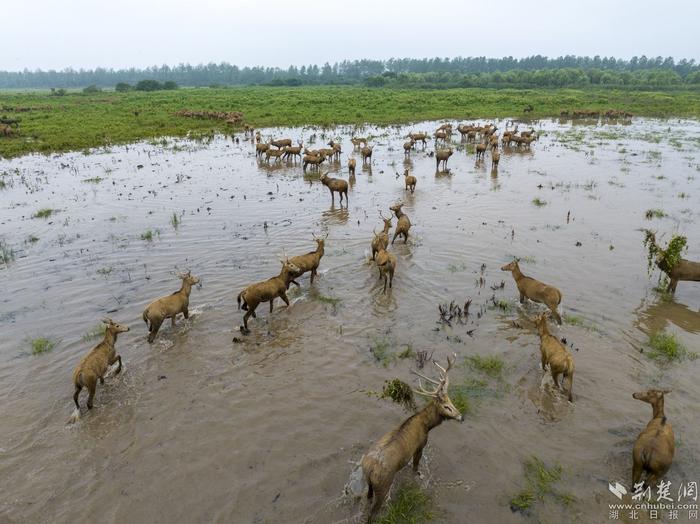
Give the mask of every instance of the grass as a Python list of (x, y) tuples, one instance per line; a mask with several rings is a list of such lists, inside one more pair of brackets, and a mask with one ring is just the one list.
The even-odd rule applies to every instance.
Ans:
[(83, 182), (88, 183), (92, 183), (96, 184), (102, 182), (104, 179), (102, 177), (96, 176), (95, 177), (84, 179)]
[(448, 393), (453, 404), (462, 415), (470, 414), (472, 410), (467, 388), (463, 385), (450, 385)]
[(7, 244), (4, 240), (0, 240), (0, 262), (7, 264), (15, 259), (15, 253), (12, 247)]
[(492, 307), (506, 313), (510, 312), (513, 308), (513, 304), (509, 301), (502, 297), (492, 301)]
[(569, 494), (559, 492), (554, 489), (554, 484), (560, 481), (562, 476), (562, 468), (558, 463), (548, 468), (541, 459), (534, 456), (524, 462), (523, 466), (524, 470), (524, 487), (510, 498), (509, 502), (512, 511), (528, 512), (536, 502), (543, 502), (546, 496), (551, 496), (558, 502), (565, 505), (569, 505), (573, 500), (573, 496)]
[(52, 214), (56, 212), (56, 210), (49, 208), (43, 208), (35, 212), (32, 216), (32, 218), (41, 218), (45, 219), (49, 218)]
[(181, 220), (178, 216), (176, 212), (173, 212), (173, 213), (170, 220), (172, 227), (177, 230), (181, 222)]
[(533, 204), (538, 207), (542, 207), (548, 204), (547, 203), (547, 202), (543, 200), (538, 197), (537, 197), (532, 200), (532, 202)]
[(505, 367), (505, 362), (500, 357), (494, 356), (489, 356), (483, 357), (478, 355), (466, 357), (465, 362), (470, 368), (477, 370), (487, 375), (492, 378), (501, 378)]
[(343, 300), (340, 298), (327, 296), (320, 294), (315, 298), (322, 303), (331, 305), (331, 306), (335, 307)]
[(31, 243), (35, 243), (39, 241), (39, 237), (37, 237), (34, 235), (30, 235), (27, 239), (28, 242)]
[(100, 338), (104, 336), (107, 327), (103, 324), (98, 324), (91, 330), (85, 333), (82, 337), (82, 342), (88, 342), (95, 339)]
[(667, 216), (667, 214), (661, 209), (650, 209), (646, 211), (645, 215), (646, 219), (659, 218), (663, 218)]
[(149, 242), (153, 240), (153, 232), (150, 228), (140, 235), (141, 240), (149, 241)]
[(641, 116), (657, 116), (700, 117), (700, 90), (677, 90), (665, 92), (620, 90), (605, 88), (567, 89), (497, 89), (479, 88), (431, 89), (371, 88), (355, 86), (329, 86), (279, 87), (250, 86), (221, 88), (185, 88), (174, 91), (81, 94), (72, 92), (60, 97), (50, 96), (49, 91), (0, 92), (0, 105), (11, 109), (5, 111), (10, 117), (18, 112), (12, 109), (24, 109), (19, 134), (0, 140), (0, 157), (13, 157), (35, 152), (45, 153), (84, 150), (164, 136), (209, 135), (230, 130), (225, 121), (194, 119), (174, 115), (178, 110), (243, 111), (246, 122), (256, 127), (349, 124), (389, 124), (424, 120), (498, 118), (520, 115), (524, 106), (530, 104), (534, 107), (532, 118), (558, 116), (562, 109), (583, 108), (602, 111), (614, 106)]
[(30, 340), (31, 351), (33, 355), (42, 354), (53, 350), (57, 343), (57, 342), (53, 340), (48, 338), (42, 337)]
[(413, 412), (416, 408), (416, 405), (411, 386), (397, 378), (393, 379), (385, 382), (380, 398), (389, 398), (394, 402), (401, 404), (406, 409)]
[(382, 512), (376, 524), (423, 524), (431, 521), (434, 517), (432, 496), (414, 482), (408, 482), (400, 486), (392, 495), (391, 501), (386, 505), (386, 509)]
[(694, 360), (699, 356), (696, 352), (688, 350), (677, 338), (675, 334), (659, 331), (650, 336), (649, 343), (651, 349), (647, 354), (652, 358), (664, 362), (681, 361), (687, 359)]

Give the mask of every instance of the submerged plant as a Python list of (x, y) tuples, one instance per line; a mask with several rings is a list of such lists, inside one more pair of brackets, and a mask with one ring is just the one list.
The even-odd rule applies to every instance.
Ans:
[(12, 247), (8, 245), (5, 241), (0, 239), (0, 262), (7, 264), (12, 261), (15, 257), (15, 253)]
[(30, 341), (31, 350), (34, 355), (45, 353), (51, 351), (56, 346), (56, 342), (51, 339), (43, 337), (39, 337)]
[(680, 361), (687, 358), (693, 360), (697, 358), (697, 353), (688, 350), (678, 339), (675, 334), (660, 331), (655, 333), (650, 337), (649, 342), (651, 349), (648, 354), (651, 358), (665, 362)]
[(556, 464), (548, 468), (540, 458), (533, 456), (523, 463), (525, 482), (525, 487), (516, 493), (510, 500), (510, 506), (512, 511), (519, 511), (524, 512), (530, 509), (537, 501), (542, 502), (547, 495), (551, 496), (560, 503), (567, 505), (573, 501), (573, 497), (569, 494), (559, 492), (554, 489), (554, 484), (561, 480), (562, 474), (562, 465)]
[(43, 208), (35, 212), (32, 216), (32, 218), (43, 218), (45, 219), (49, 217), (54, 213), (56, 212), (56, 210), (49, 208)]

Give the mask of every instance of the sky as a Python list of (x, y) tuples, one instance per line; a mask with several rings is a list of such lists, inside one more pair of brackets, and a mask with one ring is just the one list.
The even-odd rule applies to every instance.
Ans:
[(700, 59), (700, 0), (667, 0), (663, 2), (647, 0), (518, 0), (474, 1), (354, 0), (317, 2), (309, 0), (116, 0), (1, 0), (3, 44), (0, 54), (0, 70), (84, 68), (104, 67), (119, 68), (186, 63), (227, 62), (241, 66), (279, 66), (332, 63), (346, 59), (406, 57), (503, 56), (523, 57), (538, 54), (553, 57), (567, 54), (624, 58), (642, 55)]

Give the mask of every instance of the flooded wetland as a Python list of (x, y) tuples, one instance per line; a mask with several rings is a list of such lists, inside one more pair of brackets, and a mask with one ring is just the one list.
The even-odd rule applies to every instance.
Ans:
[[(407, 467), (396, 476), (391, 501), (408, 485), (428, 497), (434, 522), (608, 522), (609, 480), (630, 483), (634, 440), (650, 419), (649, 406), (631, 394), (652, 388), (673, 390), (666, 398), (666, 414), (676, 433), (675, 459), (667, 477), (675, 484), (700, 480), (700, 426), (695, 399), (700, 395), (700, 283), (680, 282), (674, 295), (656, 290), (659, 271), (648, 272), (643, 229), (652, 229), (665, 244), (674, 232), (688, 237), (687, 259), (700, 261), (700, 123), (692, 120), (539, 120), (519, 123), (521, 130), (533, 126), (538, 139), (529, 148), (503, 147), (497, 172), (491, 169), (492, 155), (476, 163), (474, 145), (453, 134), (447, 171), (437, 171), (432, 138), (406, 156), (402, 147), (410, 130), (432, 133), (441, 122), (421, 122), (410, 126), (260, 129), (264, 138), (289, 138), (310, 148), (323, 148), (332, 138), (343, 146), (339, 162), (324, 162), (318, 171), (299, 163), (256, 158), (254, 139), (241, 134), (201, 140), (163, 139), (83, 152), (0, 160), (0, 522), (353, 522), (362, 504), (353, 497), (350, 479), (363, 455), (378, 438), (399, 425), (410, 412), (381, 394), (386, 382), (396, 379), (417, 387), (417, 377), (409, 372), (432, 358), (444, 364), (448, 355), (457, 354), (450, 373), (450, 396), (465, 422), (446, 421), (431, 432), (417, 478)], [(513, 276), (500, 268), (518, 256), (523, 273), (561, 289), (563, 325), (548, 322), (553, 335), (564, 341), (576, 364), (572, 404), (542, 371), (535, 316), (547, 308), (531, 302), (520, 304)], [(98, 384), (95, 405), (73, 424), (71, 370), (102, 337), (100, 318), (109, 317), (131, 329), (119, 336), (116, 347), (123, 360), (123, 371)], [(244, 335), (236, 297), (248, 285), (279, 274), (280, 260), (314, 250), (314, 236), (325, 237), (325, 252), (312, 285), (307, 273), (290, 287), (288, 308), (278, 298), (271, 314), (266, 302), (259, 306)], [(372, 230), (379, 232), (391, 205), (401, 201), (412, 225), (409, 237), (389, 246), (397, 261), (393, 284), (386, 292), (371, 259)], [(154, 299), (181, 288), (177, 273), (189, 271), (201, 280), (191, 289), (188, 320), (166, 321), (151, 345), (141, 312)], [(332, 196), (319, 180), (322, 173), (349, 181), (348, 203)], [(674, 360), (659, 356), (650, 343), (662, 334), (684, 347)], [(369, 136), (374, 146), (371, 165), (352, 147), (351, 136)], [(530, 489), (533, 470), (554, 471), (552, 482)], [(404, 188), (405, 169), (418, 178), (414, 194)], [(348, 177), (348, 156), (357, 160), (356, 176)], [(434, 368), (428, 361), (420, 372), (433, 377)], [(463, 311), (448, 319), (452, 301)]]

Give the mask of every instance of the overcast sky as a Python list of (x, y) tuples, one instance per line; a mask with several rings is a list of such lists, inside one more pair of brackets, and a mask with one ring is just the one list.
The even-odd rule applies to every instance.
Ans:
[(317, 2), (308, 0), (106, 0), (1, 0), (3, 42), (0, 57), (0, 70), (123, 67), (186, 63), (228, 62), (239, 65), (289, 66), (361, 58), (481, 56), (578, 55), (628, 57), (639, 55), (700, 59), (700, 0), (518, 0), (474, 1), (354, 0)]

